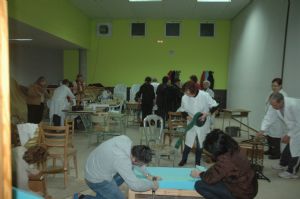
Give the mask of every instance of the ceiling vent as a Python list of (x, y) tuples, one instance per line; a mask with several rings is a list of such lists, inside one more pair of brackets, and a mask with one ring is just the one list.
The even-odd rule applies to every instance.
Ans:
[(100, 23), (98, 24), (97, 25), (97, 36), (107, 36), (105, 37), (111, 36), (112, 32), (112, 27), (111, 23)]

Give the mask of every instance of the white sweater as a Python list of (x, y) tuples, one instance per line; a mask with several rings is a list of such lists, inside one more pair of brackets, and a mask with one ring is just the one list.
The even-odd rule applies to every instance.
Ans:
[(133, 171), (133, 167), (131, 159), (131, 155), (132, 141), (126, 136), (122, 135), (113, 138), (106, 141), (93, 150), (89, 156), (85, 168), (85, 176), (86, 180), (92, 183), (99, 183), (105, 181), (112, 181), (114, 176), (118, 173), (122, 177), (129, 187), (131, 189), (135, 191), (145, 191), (149, 190), (153, 188), (153, 182), (137, 178)]

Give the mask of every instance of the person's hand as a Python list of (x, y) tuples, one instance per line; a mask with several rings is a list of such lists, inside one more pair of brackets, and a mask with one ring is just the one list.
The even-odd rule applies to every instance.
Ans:
[(155, 176), (148, 175), (146, 178), (151, 181), (152, 181), (154, 176), (156, 178), (156, 181), (159, 181), (163, 179), (159, 176)]
[(195, 169), (191, 171), (190, 176), (194, 178), (199, 178), (201, 173), (202, 172), (196, 169)]
[(262, 137), (264, 134), (264, 132), (260, 131), (256, 133), (257, 138), (258, 137)]
[(208, 113), (202, 113), (202, 116), (198, 119), (201, 121), (205, 121), (205, 120), (208, 115)]
[(286, 135), (282, 137), (282, 143), (287, 144), (288, 144), (290, 140), (290, 136)]

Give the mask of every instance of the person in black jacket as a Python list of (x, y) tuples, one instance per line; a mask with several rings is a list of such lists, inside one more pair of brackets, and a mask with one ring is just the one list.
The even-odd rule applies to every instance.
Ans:
[(154, 87), (151, 84), (151, 79), (150, 77), (146, 77), (145, 79), (145, 83), (141, 86), (139, 91), (136, 93), (135, 100), (137, 101), (141, 101), (142, 118), (142, 122), (146, 116), (151, 114), (152, 112), (154, 99), (155, 99)]
[(165, 120), (166, 116), (166, 108), (165, 91), (168, 85), (169, 78), (166, 76), (165, 75), (162, 79), (162, 83), (158, 86), (156, 93), (156, 104), (158, 108), (156, 114), (160, 116)]

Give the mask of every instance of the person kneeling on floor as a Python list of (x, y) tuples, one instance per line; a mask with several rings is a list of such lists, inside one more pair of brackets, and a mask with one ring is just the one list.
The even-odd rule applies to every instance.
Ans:
[[(151, 162), (152, 156), (151, 150), (148, 146), (142, 145), (138, 145), (132, 146), (132, 142), (129, 137), (122, 135), (110, 139), (104, 142), (92, 151), (87, 160), (85, 168), (85, 177), (87, 185), (96, 193), (96, 197), (87, 195), (80, 195), (80, 198), (89, 199), (93, 198), (117, 199), (125, 199), (125, 197), (119, 188), (119, 186), (124, 182), (128, 185), (130, 189), (140, 192), (151, 190), (158, 190), (158, 182), (156, 181), (160, 177), (150, 176), (146, 170), (145, 165)], [(133, 170), (133, 167), (137, 167), (145, 176), (148, 180), (138, 179)]]
[(195, 190), (205, 198), (208, 199), (252, 199), (257, 195), (258, 185), (255, 171), (251, 167), (249, 162), (246, 156), (240, 153), (240, 149), (238, 143), (232, 138), (219, 129), (215, 129), (210, 133), (206, 136), (204, 143), (204, 149), (210, 154), (212, 159), (215, 161), (215, 164), (208, 169), (208, 170), (204, 172), (200, 172), (199, 170), (193, 170), (190, 175), (195, 178), (200, 177), (202, 178), (195, 183)]

